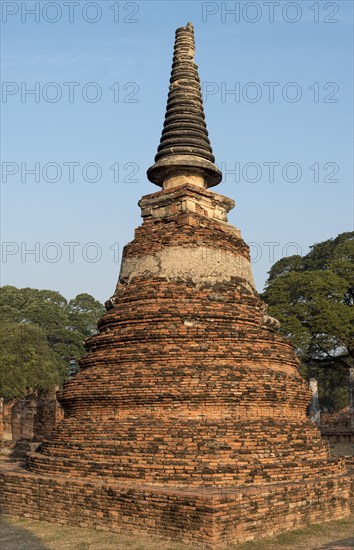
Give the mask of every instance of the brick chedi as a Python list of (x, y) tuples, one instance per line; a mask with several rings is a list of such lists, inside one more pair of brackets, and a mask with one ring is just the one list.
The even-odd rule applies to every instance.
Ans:
[(235, 202), (208, 189), (221, 181), (221, 173), (216, 167), (206, 127), (197, 68), (194, 62), (194, 37), (192, 24), (177, 30), (165, 124), (154, 165), (148, 171), (148, 179), (163, 189), (140, 199), (143, 223), (135, 232), (135, 239), (124, 248), (118, 283), (112, 298), (106, 302), (107, 312), (99, 322), (99, 333), (86, 341), (87, 354), (80, 361), (81, 371), (67, 383), (58, 397), (66, 416), (38, 451), (28, 454), (25, 471), (9, 465), (3, 475), (3, 509), (7, 513), (119, 531), (134, 530), (199, 541), (212, 548), (229, 541), (238, 542), (349, 514), (352, 489), (342, 458), (329, 458), (328, 444), (322, 441), (318, 428), (305, 416), (311, 393), (298, 371), (298, 361), (289, 342), (278, 334), (279, 323), (269, 316), (254, 287), (248, 248), (238, 231), (226, 219)]

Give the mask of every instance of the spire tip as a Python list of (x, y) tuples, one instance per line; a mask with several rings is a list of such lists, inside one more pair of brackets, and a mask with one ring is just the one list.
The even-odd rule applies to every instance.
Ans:
[(185, 31), (187, 30), (188, 31), (194, 32), (194, 26), (192, 22), (189, 22), (183, 27), (178, 28), (177, 27), (176, 32)]
[(215, 164), (215, 160), (206, 127), (198, 68), (194, 61), (195, 42), (193, 24), (189, 21), (186, 26), (178, 28), (176, 31), (173, 60), (168, 99), (164, 126), (154, 165), (148, 169), (147, 176), (150, 181), (165, 189), (178, 185), (192, 182), (196, 185), (205, 188), (217, 185), (222, 179), (222, 174)]

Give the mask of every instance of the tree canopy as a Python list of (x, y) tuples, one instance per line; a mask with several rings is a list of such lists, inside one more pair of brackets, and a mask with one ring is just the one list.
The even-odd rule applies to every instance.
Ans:
[(80, 294), (68, 302), (60, 293), (49, 290), (40, 290), (28, 288), (21, 289), (11, 286), (5, 286), (0, 289), (0, 313), (2, 321), (0, 356), (1, 361), (0, 374), (0, 394), (7, 398), (23, 395), (32, 391), (61, 383), (68, 374), (69, 361), (80, 357), (84, 352), (83, 340), (97, 331), (97, 321), (104, 312), (104, 306), (88, 294)]
[(64, 361), (49, 347), (45, 333), (38, 325), (30, 324), (18, 324), (8, 323), (0, 333), (0, 348), (1, 352), (0, 383), (1, 395), (8, 399), (16, 397), (24, 397), (35, 392), (39, 389), (47, 389), (60, 384), (67, 374), (67, 369)]
[(274, 264), (269, 273), (269, 277), (262, 297), (268, 305), (270, 314), (277, 318), (282, 324), (281, 332), (290, 337), (302, 362), (302, 371), (305, 376), (315, 376), (320, 379), (322, 390), (322, 400), (330, 400), (330, 393), (333, 393), (336, 407), (346, 404), (346, 391), (343, 385), (348, 373), (348, 369), (354, 367), (354, 232), (345, 232), (335, 238), (313, 245), (308, 254), (303, 257), (297, 255), (282, 259)]

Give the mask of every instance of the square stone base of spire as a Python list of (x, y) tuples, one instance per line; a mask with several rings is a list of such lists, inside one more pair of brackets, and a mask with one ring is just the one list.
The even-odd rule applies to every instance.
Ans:
[(240, 231), (227, 223), (227, 213), (235, 207), (235, 202), (227, 197), (201, 188), (189, 183), (148, 195), (142, 197), (138, 204), (141, 208), (141, 213), (144, 220), (151, 219), (162, 219), (166, 220), (181, 213), (188, 213), (201, 215), (212, 220), (216, 220), (221, 224), (227, 225), (228, 231), (240, 237)]
[(14, 464), (4, 464), (0, 478), (2, 484), (1, 509), (6, 514), (115, 532), (157, 535), (193, 543), (196, 549), (199, 543), (205, 548), (220, 548), (226, 543), (239, 543), (294, 529), (312, 523), (318, 523), (348, 516), (353, 508), (354, 481), (350, 475), (285, 484), (218, 489), (198, 487), (185, 488), (163, 487), (133, 483), (118, 483), (111, 479), (101, 480), (42, 476), (28, 471)]

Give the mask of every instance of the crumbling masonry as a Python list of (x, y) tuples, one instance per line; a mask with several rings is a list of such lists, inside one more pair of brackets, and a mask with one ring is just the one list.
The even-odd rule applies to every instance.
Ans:
[(140, 200), (143, 223), (136, 231), (134, 240), (125, 247), (118, 284), (99, 326), (99, 334), (86, 340), (87, 354), (80, 360), (81, 372), (68, 382), (58, 397), (66, 416), (38, 452), (28, 453), (26, 470), (8, 465), (3, 475), (2, 507), (5, 513), (119, 531), (141, 531), (201, 542), (213, 548), (226, 541), (240, 542), (308, 524), (346, 516), (350, 511), (351, 483), (342, 458), (329, 458), (328, 445), (322, 441), (318, 428), (305, 416), (311, 393), (298, 371), (298, 361), (289, 342), (278, 334), (279, 323), (269, 316), (253, 285), (248, 248), (237, 229), (227, 223), (227, 215), (235, 202), (207, 189), (221, 182), (221, 174), (216, 166), (205, 124), (198, 73), (194, 60), (194, 27), (190, 24), (177, 30), (165, 124), (154, 165), (148, 171), (148, 179), (163, 189)]

